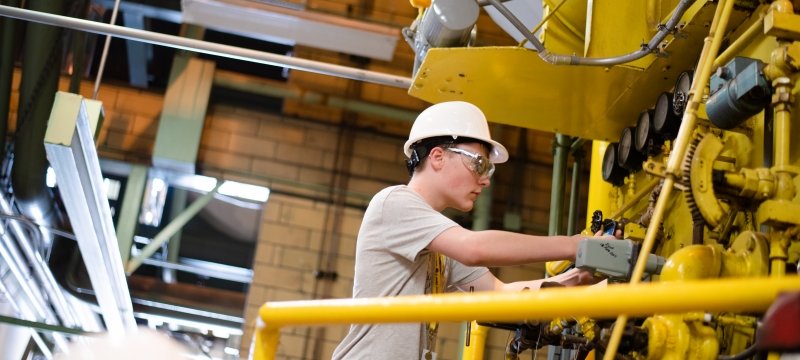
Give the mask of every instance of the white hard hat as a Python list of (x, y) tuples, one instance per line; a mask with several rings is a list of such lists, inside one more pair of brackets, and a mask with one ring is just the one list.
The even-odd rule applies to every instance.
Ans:
[(412, 151), (411, 146), (421, 140), (434, 137), (452, 136), (454, 140), (460, 137), (465, 137), (483, 141), (491, 145), (489, 152), (489, 160), (493, 163), (502, 163), (508, 161), (508, 152), (503, 145), (491, 139), (487, 121), (481, 110), (476, 106), (470, 103), (461, 101), (452, 101), (436, 104), (428, 108), (418, 115), (411, 129), (408, 140), (404, 143), (404, 152), (407, 157), (411, 157)]

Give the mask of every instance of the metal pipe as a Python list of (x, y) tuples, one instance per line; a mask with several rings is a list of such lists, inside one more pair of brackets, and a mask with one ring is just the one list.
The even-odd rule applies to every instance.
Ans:
[[(42, 352), (46, 359), (52, 359), (53, 356), (51, 351), (48, 347), (46, 342), (42, 338), (41, 334), (34, 330), (30, 329), (31, 336), (35, 342)], [(19, 300), (11, 295), (7, 297), (9, 303), (16, 313), (20, 315), (25, 316), (22, 312), (22, 309), (17, 302)], [(10, 294), (10, 293), (6, 285), (0, 280), (0, 293)], [(61, 339), (56, 341), (61, 345), (64, 350), (66, 343), (64, 339), (60, 338)]]
[(641, 49), (624, 55), (612, 57), (600, 58), (590, 58), (580, 57), (573, 55), (559, 55), (550, 53), (544, 46), (509, 9), (504, 6), (500, 0), (486, 0), (493, 6), (521, 33), (522, 33), (535, 48), (540, 56), (545, 62), (556, 65), (577, 65), (600, 66), (610, 66), (627, 63), (641, 58), (651, 53), (656, 52), (659, 45), (678, 23), (684, 13), (695, 0), (681, 0), (674, 10), (672, 15), (665, 25), (659, 26), (659, 30), (647, 44), (643, 44)]
[(54, 316), (48, 312), (46, 306), (43, 302), (43, 297), (38, 288), (30, 286), (30, 274), (27, 268), (19, 265), (18, 262), (22, 258), (9, 236), (4, 233), (0, 242), (0, 258), (2, 258), (12, 275), (17, 281), (21, 289), (35, 313), (34, 317), (40, 319), (53, 320)]
[(574, 158), (573, 163), (570, 192), (568, 215), (568, 221), (566, 235), (573, 235), (576, 230), (576, 222), (578, 207), (578, 200), (580, 188), (580, 182), (583, 165), (583, 160), (586, 154), (580, 146), (584, 143), (583, 139), (579, 139), (574, 141), (570, 150)]
[(150, 257), (167, 240), (178, 231), (210, 201), (217, 192), (219, 188), (224, 182), (224, 180), (217, 182), (213, 189), (194, 201), (182, 213), (177, 216), (158, 233), (153, 238), (150, 243), (146, 245), (136, 257), (130, 259), (125, 266), (127, 275), (131, 275), (142, 263), (146, 259)]
[(563, 200), (566, 172), (566, 167), (569, 144), (569, 137), (562, 134), (556, 134), (555, 138), (553, 167), (550, 204), (550, 213), (549, 220), (548, 235), (557, 235), (561, 232), (563, 212)]
[[(259, 315), (267, 328), (294, 325), (370, 324), (433, 321), (455, 322), (468, 320), (508, 322), (522, 320), (545, 320), (560, 317), (585, 317), (607, 319), (623, 311), (635, 316), (644, 316), (660, 313), (680, 313), (696, 311), (717, 312), (760, 312), (766, 310), (780, 293), (800, 290), (800, 276), (788, 276), (782, 278), (764, 277), (694, 280), (675, 282), (656, 282), (637, 284), (615, 284), (604, 287), (578, 287), (550, 288), (537, 291), (508, 292), (500, 291), (351, 299), (304, 300), (267, 302), (259, 308)], [(750, 289), (745, 293), (741, 292), (742, 288)]]
[[(58, 88), (61, 52), (62, 48), (60, 45), (61, 33), (60, 29), (29, 23), (25, 30), (25, 44), (32, 44), (23, 48), (22, 75), (19, 87), (19, 102), (17, 114), (17, 130), (15, 136), (15, 157), (11, 177), (16, 203), (22, 213), (40, 223), (53, 223), (57, 217), (53, 199), (45, 184), (45, 177), (47, 162), (42, 141), (56, 92)], [(32, 0), (26, 6), (44, 12), (63, 13), (64, 0)], [(12, 7), (0, 6), (17, 11), (35, 11)]]
[(694, 311), (719, 312), (758, 312), (766, 310), (780, 293), (800, 290), (800, 276), (779, 278), (741, 278), (610, 285), (606, 287), (577, 287), (549, 288), (541, 291), (456, 293), (356, 299), (338, 299), (267, 302), (260, 307), (254, 351), (255, 359), (273, 359), (278, 339), (278, 328), (288, 325), (308, 325), (442, 321), (454, 322), (473, 319), (479, 321), (498, 321), (541, 320), (563, 317), (611, 318), (622, 311), (634, 316), (644, 316), (656, 313), (680, 313)]
[[(672, 151), (669, 156), (663, 186), (656, 203), (651, 221), (648, 226), (638, 259), (631, 276), (631, 284), (638, 284), (643, 274), (647, 260), (655, 243), (655, 238), (663, 219), (667, 203), (672, 193), (675, 177), (680, 175), (679, 170), (696, 124), (697, 113), (704, 90), (708, 83), (713, 64), (713, 59), (717, 56), (735, 0), (719, 0), (708, 36), (704, 39), (704, 45), (699, 62), (700, 71), (696, 72), (692, 84), (686, 109), (683, 115), (681, 125)], [(618, 317), (613, 330), (603, 360), (614, 360), (629, 314), (623, 314)]]
[(382, 73), (286, 56), (232, 46), (135, 29), (128, 28), (85, 20), (16, 8), (0, 5), (0, 15), (19, 19), (106, 35), (180, 49), (269, 65), (322, 74), (408, 89), (412, 82), (411, 78)]
[[(16, 239), (23, 256), (16, 255), (15, 258), (20, 259), (25, 258), (33, 272), (35, 278), (41, 284), (47, 299), (49, 299), (62, 322), (67, 326), (74, 327), (83, 325), (78, 320), (52, 273), (49, 269), (47, 263), (39, 252), (34, 249), (25, 232), (17, 222), (13, 221), (9, 221), (8, 226)], [(12, 214), (13, 210), (11, 205), (4, 194), (0, 193), (0, 211), (6, 214)]]
[[(791, 135), (791, 124), (792, 120), (791, 115), (791, 104), (782, 102), (775, 104), (775, 109), (773, 123), (773, 165), (776, 170), (780, 172), (785, 171), (787, 166), (791, 165), (790, 155)], [(780, 88), (783, 93), (791, 94), (793, 86), (793, 82), (787, 77), (781, 77), (773, 81), (773, 85), (776, 89)], [(791, 198), (785, 200), (791, 200)]]

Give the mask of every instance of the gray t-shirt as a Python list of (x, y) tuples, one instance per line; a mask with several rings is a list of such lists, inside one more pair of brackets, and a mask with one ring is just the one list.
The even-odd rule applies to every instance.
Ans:
[[(384, 297), (406, 295), (418, 295), (426, 293), (426, 283), (429, 260), (432, 253), (426, 249), (432, 240), (445, 230), (459, 225), (435, 210), (405, 184), (384, 189), (373, 197), (364, 215), (357, 240), (353, 298)], [(397, 324), (353, 324), (348, 334), (334, 351), (333, 359), (388, 359), (415, 360), (421, 357), (423, 340), (426, 334), (424, 324), (414, 323)], [(453, 291), (458, 286), (474, 281), (488, 272), (486, 267), (469, 267), (448, 258), (445, 265), (446, 291)]]

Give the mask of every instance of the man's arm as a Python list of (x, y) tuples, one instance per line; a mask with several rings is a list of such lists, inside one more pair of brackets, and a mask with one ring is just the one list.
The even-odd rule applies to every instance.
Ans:
[(468, 266), (500, 266), (515, 265), (556, 260), (574, 260), (575, 258), (578, 241), (585, 237), (580, 235), (570, 236), (537, 236), (497, 230), (475, 231), (468, 230), (460, 226), (456, 226), (442, 232), (428, 245), (428, 249), (445, 255)]
[(475, 280), (459, 287), (462, 291), (466, 291), (471, 287), (476, 291), (520, 291), (525, 289), (538, 290), (544, 282), (555, 282), (565, 286), (586, 285), (595, 284), (599, 279), (595, 278), (588, 272), (577, 269), (572, 269), (561, 274), (544, 279), (521, 281), (510, 283), (504, 283), (498, 279), (490, 272)]

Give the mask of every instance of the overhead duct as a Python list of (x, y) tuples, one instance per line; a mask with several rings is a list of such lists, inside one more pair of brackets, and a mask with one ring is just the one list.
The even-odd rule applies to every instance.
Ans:
[(288, 45), (296, 44), (387, 61), (392, 60), (399, 33), (395, 28), (334, 16), (267, 4), (262, 2), (242, 0), (182, 0), (182, 8), (183, 22), (240, 35)]

